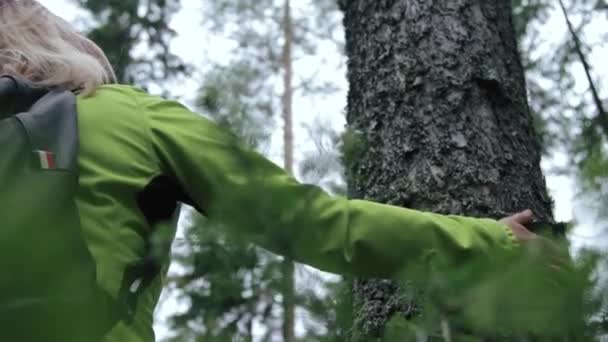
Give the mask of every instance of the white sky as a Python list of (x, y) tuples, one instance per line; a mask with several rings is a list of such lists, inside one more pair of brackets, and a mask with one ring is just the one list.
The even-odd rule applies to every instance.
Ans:
[[(201, 1), (193, 0), (182, 0), (182, 11), (173, 19), (172, 27), (178, 32), (178, 36), (172, 44), (173, 51), (183, 58), (187, 62), (200, 66), (202, 56), (216, 60), (221, 60), (228, 52), (229, 46), (204, 32), (200, 25), (201, 15)], [(330, 117), (332, 124), (338, 129), (342, 129), (344, 122), (342, 113), (346, 103), (346, 84), (344, 67), (337, 69), (334, 65), (333, 69), (324, 69), (323, 74), (328, 74), (341, 85), (342, 91), (329, 98), (317, 98), (314, 102), (295, 98), (296, 146), (301, 151), (306, 148), (304, 133), (298, 127), (305, 123), (310, 122), (315, 117)], [(574, 188), (573, 180), (566, 176), (547, 175), (547, 184), (555, 201), (555, 215), (557, 220), (568, 221), (573, 218)], [(72, 22), (81, 14), (69, 0), (39, 0), (53, 12)], [(561, 15), (552, 15), (543, 29), (543, 36), (555, 38), (553, 42), (549, 41), (546, 45), (546, 49), (554, 48), (555, 42), (564, 36), (566, 28)], [(164, 301), (157, 313), (158, 322), (155, 326), (159, 338), (166, 335), (167, 331), (162, 321), (172, 310), (179, 310), (174, 300)], [(176, 96), (188, 103), (197, 88), (197, 82), (194, 78), (187, 81), (174, 90)], [(591, 64), (596, 66), (603, 65), (608, 58), (608, 48), (605, 42), (594, 50), (590, 60)], [(593, 234), (593, 222), (585, 219), (589, 215), (577, 215), (583, 225), (575, 234), (579, 236), (589, 236)], [(542, 165), (545, 169), (552, 164), (563, 164), (568, 162), (564, 155), (557, 155), (549, 160), (544, 160)], [(597, 33), (597, 37), (585, 37), (589, 39), (599, 40), (606, 31), (606, 22), (598, 24), (596, 28), (592, 31)], [(276, 143), (271, 155), (271, 159), (280, 164), (281, 157)], [(573, 239), (580, 244), (592, 243), (594, 239)], [(580, 87), (586, 90), (586, 82), (584, 78), (578, 77)], [(585, 211), (584, 207), (576, 204), (575, 209), (579, 211)], [(594, 72), (604, 72), (603, 77), (606, 71), (598, 68)], [(577, 71), (577, 75), (583, 76), (582, 69)], [(206, 49), (211, 45), (214, 49)], [(340, 59), (337, 56), (334, 62)], [(325, 51), (330, 54), (335, 52)]]

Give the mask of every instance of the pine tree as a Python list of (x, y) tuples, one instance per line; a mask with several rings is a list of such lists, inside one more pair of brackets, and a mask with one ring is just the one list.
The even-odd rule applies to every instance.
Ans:
[[(211, 20), (206, 21), (212, 31), (226, 35), (238, 45), (229, 65), (215, 65), (204, 78), (204, 83), (198, 103), (200, 111), (234, 132), (254, 147), (264, 147), (259, 138), (266, 139), (272, 128), (272, 122), (281, 112), (283, 121), (283, 144), (284, 168), (292, 174), (295, 170), (293, 140), (293, 97), (315, 93), (328, 93), (332, 91), (330, 85), (321, 83), (294, 69), (294, 59), (314, 54), (315, 41), (332, 31), (337, 9), (330, 1), (314, 1), (325, 6), (308, 8), (304, 11), (319, 14), (321, 18), (301, 16), (302, 8), (294, 9), (301, 17), (294, 17), (288, 2), (263, 1), (254, 3), (248, 2), (221, 2), (208, 3), (204, 11)], [(175, 327), (185, 327), (184, 322), (190, 322), (202, 329), (198, 336), (217, 339), (223, 336), (247, 336), (245, 321), (256, 320), (263, 323), (267, 338), (281, 330), (284, 341), (295, 341), (295, 307), (301, 307), (312, 313), (317, 323), (301, 320), (308, 331), (306, 336), (319, 338), (338, 333), (332, 328), (323, 333), (311, 327), (321, 324), (331, 326), (337, 317), (333, 314), (331, 301), (322, 301), (314, 291), (295, 292), (293, 263), (288, 259), (280, 263), (281, 276), (276, 275), (279, 259), (263, 251), (228, 237), (221, 237), (222, 243), (202, 248), (212, 254), (217, 247), (232, 266), (242, 274), (253, 275), (228, 279), (223, 273), (231, 270), (217, 268), (210, 272), (194, 267), (186, 277), (178, 277), (173, 287), (189, 288), (182, 298), (188, 298), (192, 305), (186, 313), (177, 317)], [(183, 285), (203, 282), (220, 283), (234, 282), (234, 287), (253, 294), (247, 298), (239, 297), (234, 306), (218, 304), (211, 294)], [(192, 230), (200, 244), (213, 238), (209, 236), (201, 237), (208, 228), (201, 219), (193, 220)], [(245, 258), (240, 261), (232, 259), (243, 255), (230, 253), (233, 243), (238, 249), (250, 248), (257, 262), (252, 264)], [(246, 277), (269, 285), (254, 291), (249, 289), (245, 283)], [(186, 254), (183, 262), (188, 265), (204, 256)], [(275, 298), (281, 294), (282, 316), (278, 318)], [(219, 326), (211, 320), (211, 315), (216, 322), (225, 322), (221, 327), (208, 332), (207, 326)], [(230, 24), (235, 22), (248, 24), (234, 29)], [(308, 158), (307, 165), (317, 165)], [(188, 333), (183, 328), (179, 338)], [(205, 323), (201, 317), (209, 317)], [(259, 306), (266, 308), (258, 311)]]
[[(245, 341), (252, 341), (254, 322), (263, 322), (267, 341), (274, 334), (282, 321), (276, 313), (280, 307), (273, 298), (282, 290), (281, 262), (274, 256), (209, 224), (203, 216), (191, 211), (185, 234), (187, 238), (175, 254), (178, 263), (188, 271), (173, 278), (170, 286), (177, 289), (181, 297), (189, 302), (188, 310), (171, 318), (172, 327), (176, 334), (175, 341), (181, 341), (185, 339), (198, 340), (231, 341), (235, 338), (241, 338)], [(268, 143), (272, 126), (271, 113), (268, 109), (270, 105), (264, 98), (255, 96), (264, 86), (259, 84), (259, 73), (251, 62), (239, 61), (231, 65), (216, 68), (206, 74), (196, 103), (199, 110), (207, 115), (225, 129), (232, 131), (252, 148), (263, 150)]]
[[(146, 88), (152, 81), (160, 86), (161, 82), (184, 73), (189, 69), (180, 58), (170, 51), (170, 41), (176, 34), (169, 26), (170, 18), (179, 8), (179, 0), (152, 0), (148, 1), (132, 0), (75, 0), (82, 8), (88, 11), (95, 20), (94, 25), (87, 28), (87, 34), (89, 38), (99, 45), (108, 57), (114, 69), (119, 82), (129, 84), (134, 84)], [(145, 44), (145, 54), (136, 54), (136, 49), (141, 44)]]

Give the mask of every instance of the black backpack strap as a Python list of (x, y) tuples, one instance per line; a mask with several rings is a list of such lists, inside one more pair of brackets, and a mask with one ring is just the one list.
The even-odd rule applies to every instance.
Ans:
[(28, 112), (22, 112), (16, 115), (17, 119), (24, 125), (33, 148), (35, 152), (46, 153), (50, 153), (53, 159), (53, 168), (67, 170), (76, 173), (78, 172), (77, 162), (78, 148), (78, 130), (76, 110), (76, 98), (74, 94), (69, 91), (56, 89), (50, 91), (34, 104)]
[(0, 103), (4, 116), (15, 116), (25, 128), (34, 152), (51, 158), (52, 163), (51, 168), (68, 170), (77, 173), (78, 136), (76, 97), (71, 91), (57, 88), (51, 89), (36, 86), (26, 80), (20, 79), (13, 76), (5, 75), (0, 77)]

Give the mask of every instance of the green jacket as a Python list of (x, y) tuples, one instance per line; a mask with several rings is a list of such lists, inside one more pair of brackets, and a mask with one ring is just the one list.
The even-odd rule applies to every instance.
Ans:
[[(151, 224), (139, 208), (138, 195), (155, 179), (162, 175), (181, 186), (194, 205), (210, 219), (274, 252), (291, 256), (298, 261), (326, 271), (359, 276), (392, 277), (417, 269), (424, 269), (430, 262), (447, 267), (466, 267), (468, 261), (492, 259), (493, 255), (512, 250), (518, 246), (509, 228), (495, 220), (439, 215), (370, 202), (329, 196), (318, 187), (300, 184), (277, 166), (260, 155), (241, 146), (234, 137), (213, 123), (176, 102), (149, 95), (133, 87), (118, 85), (103, 86), (91, 97), (78, 97), (80, 188), (76, 199), (81, 218), (83, 233), (98, 266), (98, 282), (113, 295), (118, 293), (126, 266), (142, 258), (146, 252), (146, 240), (155, 229), (165, 229), (168, 224)], [(162, 271), (139, 299), (135, 319), (131, 324), (119, 323), (106, 338), (107, 342), (154, 341), (153, 314), (163, 283)]]

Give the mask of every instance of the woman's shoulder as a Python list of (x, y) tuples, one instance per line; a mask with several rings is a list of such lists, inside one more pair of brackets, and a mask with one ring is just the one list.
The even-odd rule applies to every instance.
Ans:
[(141, 118), (142, 107), (140, 98), (149, 96), (144, 90), (130, 85), (114, 84), (109, 84), (98, 87), (92, 94), (79, 94), (76, 101), (79, 115), (80, 118), (85, 120), (89, 119), (95, 121), (102, 120), (109, 122), (118, 120), (123, 121), (139, 121)]
[(177, 101), (148, 93), (146, 90), (136, 86), (124, 84), (106, 84), (97, 88), (94, 93), (88, 96), (80, 96), (78, 97), (85, 101), (89, 100), (94, 102), (119, 103), (130, 102), (140, 107), (151, 107), (159, 104), (186, 107), (185, 105)]
[(98, 87), (93, 93), (85, 95), (77, 95), (78, 106), (82, 109), (88, 111), (103, 111), (107, 113), (111, 110), (110, 112), (126, 114), (125, 112), (135, 113), (141, 111), (149, 102), (164, 101), (161, 97), (155, 96), (138, 87), (124, 84), (107, 84)]
[(78, 95), (77, 102), (79, 115), (97, 118), (103, 117), (107, 120), (114, 118), (118, 120), (126, 120), (139, 121), (143, 119), (150, 121), (156, 120), (164, 121), (177, 119), (181, 117), (200, 116), (195, 114), (186, 106), (180, 102), (166, 99), (160, 96), (150, 94), (146, 91), (135, 86), (120, 84), (109, 84), (98, 87), (95, 92), (89, 95)]
[(112, 101), (112, 99), (126, 98), (130, 98), (134, 99), (135, 97), (150, 96), (146, 91), (138, 87), (130, 85), (124, 84), (105, 84), (97, 87), (93, 93), (86, 95), (80, 95), (77, 97), (81, 100), (90, 101), (101, 101), (99, 100)]

